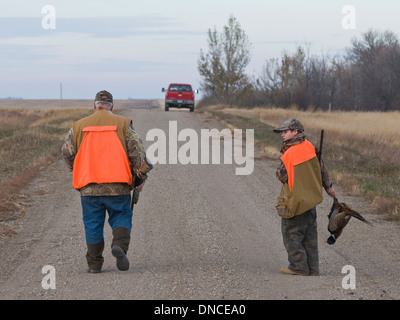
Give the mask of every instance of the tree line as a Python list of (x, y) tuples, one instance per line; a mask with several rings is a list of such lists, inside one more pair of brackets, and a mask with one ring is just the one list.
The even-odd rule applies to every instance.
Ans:
[(326, 110), (338, 110), (379, 111), (400, 110), (400, 45), (398, 36), (390, 31), (378, 31), (372, 29), (362, 34), (360, 38), (354, 38), (342, 56), (315, 55), (310, 53), (310, 45), (298, 46), (293, 53), (284, 51), (280, 58), (268, 59), (257, 76), (247, 75), (246, 70), (251, 58), (250, 50), (251, 42), (235, 17), (231, 16), (220, 34), (215, 28), (208, 30), (208, 52), (201, 50), (198, 62), (198, 70), (202, 79), (201, 86), (204, 95), (202, 104), (225, 104), (230, 106), (253, 107), (257, 106), (294, 107), (303, 110), (317, 109)]

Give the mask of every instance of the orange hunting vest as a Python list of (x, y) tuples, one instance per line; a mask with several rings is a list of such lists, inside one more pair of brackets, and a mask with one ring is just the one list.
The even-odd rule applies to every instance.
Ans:
[(291, 146), (284, 154), (281, 158), (287, 170), (288, 176), (288, 183), (284, 183), (279, 196), (277, 205), (278, 215), (284, 218), (291, 218), (307, 211), (323, 201), (321, 171), (319, 161), (316, 155), (315, 148), (309, 141), (306, 140), (299, 144)]
[(291, 146), (283, 155), (281, 158), (287, 170), (288, 176), (288, 184), (291, 190), (293, 186), (294, 176), (294, 166), (298, 165), (311, 159), (316, 157), (316, 153), (315, 148), (311, 142), (306, 140), (299, 144)]
[[(123, 123), (122, 127), (128, 126), (131, 120), (120, 117), (109, 116), (101, 111), (97, 111), (95, 115), (82, 122), (76, 124), (73, 128), (80, 132), (74, 132), (74, 136), (80, 137), (83, 133), (83, 138), (80, 144), (77, 141), (78, 151), (74, 161), (73, 174), (73, 188), (80, 189), (91, 183), (101, 184), (102, 183), (123, 183), (132, 184), (132, 176), (130, 168), (130, 164), (125, 150), (117, 133), (122, 129), (118, 129), (118, 124)], [(98, 125), (89, 125), (93, 122), (93, 118), (98, 120), (94, 122)], [(110, 125), (113, 121), (116, 125)], [(86, 122), (87, 126), (83, 126)]]

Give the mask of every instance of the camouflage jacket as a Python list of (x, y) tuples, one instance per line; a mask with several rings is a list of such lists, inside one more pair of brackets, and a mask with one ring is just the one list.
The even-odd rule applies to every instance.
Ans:
[[(138, 172), (143, 161), (146, 155), (144, 147), (140, 138), (135, 131), (132, 122), (127, 130), (126, 143), (128, 159), (131, 165), (131, 169), (133, 177)], [(98, 184), (92, 183), (79, 190), (82, 196), (113, 196), (129, 194), (132, 189), (132, 187), (124, 183), (112, 183)], [(71, 128), (68, 133), (61, 150), (64, 159), (69, 169), (72, 170), (76, 153), (73, 137), (73, 128)]]
[[(281, 150), (281, 154), (284, 154), (285, 151), (292, 146), (300, 143), (304, 141), (306, 137), (304, 133), (300, 133), (292, 139), (288, 141), (283, 142), (282, 148)], [(327, 168), (324, 164), (323, 160), (321, 159), (320, 163), (322, 180), (322, 185), (326, 191), (328, 189), (332, 186)], [(277, 169), (276, 174), (277, 179), (283, 184), (288, 182), (288, 174), (285, 166), (283, 162), (281, 161), (280, 160), (280, 164)], [(316, 152), (318, 152), (317, 148), (316, 147)]]

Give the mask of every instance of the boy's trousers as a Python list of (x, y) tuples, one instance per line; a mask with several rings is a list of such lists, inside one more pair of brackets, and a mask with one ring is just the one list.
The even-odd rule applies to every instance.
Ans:
[(316, 209), (315, 207), (301, 214), (288, 219), (286, 218), (282, 218), (282, 232), (284, 245), (288, 254), (289, 265), (288, 268), (294, 272), (306, 275), (319, 275), (318, 243), (316, 215)]

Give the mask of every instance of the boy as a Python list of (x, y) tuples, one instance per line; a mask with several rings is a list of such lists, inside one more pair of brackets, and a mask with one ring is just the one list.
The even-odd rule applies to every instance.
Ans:
[(281, 273), (292, 275), (319, 275), (316, 211), (316, 205), (323, 201), (322, 186), (331, 197), (335, 197), (336, 193), (330, 181), (328, 172), (322, 161), (318, 160), (316, 149), (306, 138), (303, 125), (297, 119), (288, 119), (279, 127), (272, 131), (280, 133), (284, 141), (281, 150), (281, 162), (276, 174), (279, 181), (283, 184), (281, 192), (278, 198), (277, 210), (282, 219), (282, 233), (284, 245), (288, 254), (289, 266), (281, 269)]

